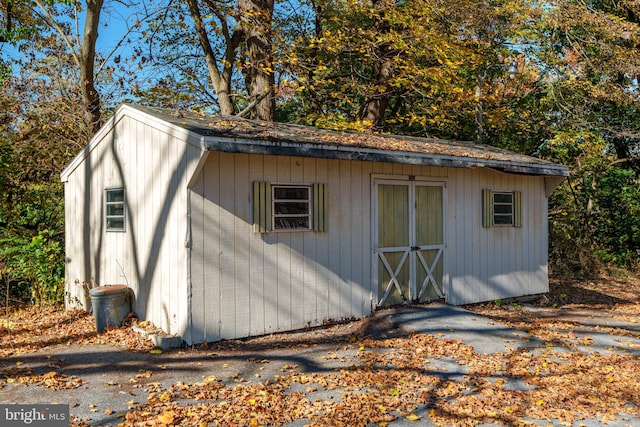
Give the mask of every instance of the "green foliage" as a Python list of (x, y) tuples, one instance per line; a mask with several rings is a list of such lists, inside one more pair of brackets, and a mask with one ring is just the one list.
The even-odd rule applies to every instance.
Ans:
[(64, 210), (62, 190), (62, 184), (58, 182), (48, 182), (35, 176), (25, 178), (22, 164), (17, 161), (21, 155), (19, 145), (14, 141), (14, 145), (10, 147), (6, 144), (0, 145), (0, 180), (4, 190), (0, 195), (0, 258), (3, 262), (5, 270), (3, 275), (5, 295), (10, 286), (12, 300), (32, 301), (38, 304), (50, 304), (61, 300), (63, 296), (64, 266), (64, 251), (63, 234)]
[(0, 84), (4, 81), (10, 77), (11, 72), (11, 68), (9, 64), (0, 58)]
[[(320, 1), (277, 4), (272, 19), (276, 79), (276, 120), (305, 123), (327, 128), (389, 132), (473, 141), (482, 122), (484, 143), (557, 161), (571, 167), (571, 175), (550, 198), (550, 263), (554, 270), (596, 270), (603, 262), (627, 267), (637, 264), (640, 241), (639, 165), (640, 141), (640, 100), (637, 81), (640, 52), (640, 10), (634, 2), (559, 0), (553, 2), (502, 0), (399, 1), (395, 2), (343, 0), (336, 2)], [(13, 45), (31, 50), (18, 65), (0, 57), (0, 259), (10, 269), (13, 283), (40, 304), (59, 297), (63, 265), (63, 205), (59, 171), (87, 141), (89, 132), (82, 122), (82, 99), (77, 69), (69, 53), (30, 2), (13, 2), (14, 28), (0, 35)], [(114, 105), (131, 96), (137, 102), (180, 109), (217, 111), (218, 98), (186, 3), (174, 3), (151, 21), (132, 24), (130, 38), (146, 40), (125, 56), (114, 52), (111, 61), (98, 67), (102, 72), (103, 102), (113, 96)], [(237, 2), (199, 2), (218, 70), (226, 72), (234, 111), (241, 111), (249, 102), (246, 71), (253, 65), (246, 54), (246, 40), (232, 42), (239, 19)], [(66, 0), (48, 2), (62, 18), (67, 13)], [(505, 66), (516, 61), (519, 73), (510, 76)]]
[(62, 85), (48, 85), (44, 82), (47, 78), (37, 73), (44, 72), (40, 63), (37, 72), (26, 65), (22, 69), (24, 75), (17, 75), (0, 87), (0, 176), (0, 266), (3, 270), (0, 285), (0, 292), (6, 297), (8, 288), (12, 302), (46, 304), (58, 302), (63, 296), (64, 256), (64, 212), (63, 189), (59, 174), (64, 166), (86, 141), (85, 128), (79, 118), (78, 98), (73, 97), (73, 91)]
[[(524, 67), (522, 50), (530, 42), (524, 39), (530, 20), (535, 20), (536, 7), (511, 1), (490, 2), (470, 1), (429, 2), (421, 0), (410, 0), (392, 4), (380, 1), (360, 2), (347, 0), (339, 2), (316, 2), (316, 21), (308, 25), (308, 30), (285, 41), (290, 49), (284, 49), (286, 72), (293, 76), (291, 86), (301, 107), (299, 120), (310, 124), (343, 128), (372, 128), (376, 131), (404, 134), (431, 135), (452, 139), (473, 140), (476, 133), (476, 108), (481, 102), (484, 110), (485, 131), (488, 141), (510, 143), (518, 136), (520, 146), (530, 140), (526, 134), (527, 126), (539, 122), (537, 115), (528, 114), (530, 104), (523, 102), (535, 88), (532, 83), (539, 75), (534, 67)], [(522, 72), (510, 79), (506, 64), (519, 60)], [(483, 87), (478, 96), (477, 86)]]
[(53, 304), (62, 300), (64, 289), (64, 252), (60, 237), (53, 230), (40, 230), (37, 235), (30, 238), (26, 236), (16, 236), (0, 239), (0, 256), (6, 260), (6, 275), (22, 287), (27, 287), (30, 292), (29, 296), (36, 305), (47, 304)]
[(593, 196), (594, 202), (594, 207), (591, 220), (594, 240), (597, 244), (599, 256), (603, 262), (623, 267), (632, 266), (640, 252), (640, 181), (635, 170), (623, 169), (610, 169), (597, 179)]
[(64, 267), (63, 219), (63, 204), (60, 183), (48, 184), (28, 184), (19, 190), (14, 188), (12, 192), (3, 194), (0, 203), (0, 258), (5, 262), (5, 282), (3, 288), (12, 285), (11, 295), (14, 300), (25, 297), (37, 304), (52, 304), (63, 299)]
[[(555, 271), (569, 273), (579, 271), (593, 273), (606, 264), (629, 268), (637, 267), (640, 250), (640, 181), (637, 171), (630, 169), (618, 168), (603, 164), (604, 155), (600, 155), (597, 161), (584, 160), (585, 166), (574, 168), (571, 175), (550, 197), (550, 261)], [(575, 153), (581, 144), (574, 143), (562, 148)]]

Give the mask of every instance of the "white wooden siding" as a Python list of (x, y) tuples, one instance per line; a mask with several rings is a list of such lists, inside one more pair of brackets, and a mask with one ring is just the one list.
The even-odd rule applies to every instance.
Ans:
[[(193, 239), (192, 265), (204, 270), (206, 292), (213, 289), (213, 295), (207, 294), (207, 305), (193, 305), (193, 341), (197, 342), (261, 334), (322, 324), (326, 320), (362, 317), (370, 313), (370, 245), (368, 208), (370, 177), (363, 169), (371, 170), (371, 164), (362, 163), (352, 169), (354, 162), (256, 155), (250, 156), (219, 153), (210, 153), (200, 178), (192, 188), (192, 217), (199, 218), (235, 217), (235, 221), (226, 223), (217, 237), (208, 235), (216, 232), (206, 224), (194, 224), (194, 237), (200, 225), (204, 238)], [(329, 215), (327, 232), (300, 231), (253, 234), (251, 224), (251, 184), (255, 179), (276, 183), (327, 183), (329, 187)], [(242, 172), (242, 178), (222, 171), (247, 170), (250, 164), (251, 172)], [(215, 253), (224, 253), (224, 263), (217, 264), (212, 258)], [(227, 195), (217, 192), (213, 188), (224, 188)], [(238, 202), (231, 206), (230, 195)], [(217, 275), (218, 270), (230, 273)], [(194, 283), (199, 279), (192, 272)], [(237, 265), (233, 271), (226, 266)]]
[[(544, 292), (548, 290), (546, 271), (546, 202), (543, 179), (536, 177), (518, 176), (485, 170), (442, 168), (354, 161), (300, 158), (296, 157), (211, 153), (193, 191), (192, 202), (194, 235), (201, 234), (194, 242), (192, 265), (204, 270), (204, 294), (192, 308), (195, 342), (262, 334), (322, 324), (325, 320), (367, 316), (378, 295), (372, 272), (372, 224), (371, 189), (372, 175), (406, 180), (411, 175), (445, 181), (445, 224), (444, 285), (449, 303), (463, 304)], [(253, 234), (251, 224), (251, 185), (252, 181), (267, 181), (275, 183), (327, 183), (329, 191), (328, 232), (277, 232)], [(481, 227), (482, 192), (484, 188), (500, 191), (523, 191), (523, 227)], [(220, 228), (195, 222), (195, 218), (222, 224)], [(198, 295), (196, 275), (193, 271), (194, 295)], [(221, 261), (214, 259), (220, 253)]]
[[(445, 271), (449, 274), (448, 302), (457, 305), (548, 292), (547, 264), (547, 200), (544, 194), (544, 180), (539, 177), (506, 174), (485, 170), (449, 170), (449, 213), (447, 254)], [(483, 189), (509, 192), (522, 190), (522, 227), (482, 227), (481, 210)]]
[[(547, 292), (547, 202), (543, 177), (507, 174), (485, 169), (459, 169), (372, 162), (210, 152), (203, 154), (200, 138), (143, 113), (122, 111), (96, 137), (90, 145), (63, 173), (65, 185), (67, 307), (86, 306), (81, 284), (95, 279), (99, 285), (123, 283), (133, 288), (136, 298), (134, 309), (138, 315), (191, 343), (249, 336), (319, 325), (328, 320), (367, 316), (379, 297), (374, 269), (372, 185), (374, 177), (405, 180), (412, 176), (444, 182), (444, 230), (443, 283), (449, 304), (463, 304)], [(301, 184), (326, 183), (328, 187), (328, 231), (253, 233), (251, 189), (254, 181)], [(482, 189), (522, 192), (522, 227), (482, 227)], [(105, 232), (103, 215), (105, 187), (126, 186), (127, 208), (126, 232)], [(196, 171), (199, 159), (207, 155), (202, 167)]]
[[(95, 281), (98, 285), (127, 284), (135, 293), (134, 311), (141, 317), (152, 321), (167, 332), (180, 333), (188, 328), (188, 252), (185, 246), (187, 231), (187, 182), (203, 150), (176, 137), (174, 129), (159, 121), (139, 121), (125, 114), (114, 117), (112, 129), (108, 126), (65, 173), (65, 229), (67, 306), (88, 308), (84, 301), (83, 282)], [(125, 186), (127, 203), (125, 232), (106, 232), (104, 228), (104, 188)]]

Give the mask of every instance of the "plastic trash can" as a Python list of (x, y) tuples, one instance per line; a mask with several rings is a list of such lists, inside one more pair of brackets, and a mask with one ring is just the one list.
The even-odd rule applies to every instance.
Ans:
[(130, 289), (124, 285), (113, 285), (111, 286), (100, 286), (90, 290), (90, 295), (96, 327), (98, 332), (102, 332), (106, 329), (108, 325), (115, 326), (120, 326), (131, 309), (131, 298)]

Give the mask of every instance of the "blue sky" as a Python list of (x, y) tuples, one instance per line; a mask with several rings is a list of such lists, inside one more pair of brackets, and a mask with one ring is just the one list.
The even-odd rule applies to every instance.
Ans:
[[(126, 55), (130, 48), (126, 43), (122, 43), (124, 37), (127, 37), (128, 28), (133, 27), (138, 17), (145, 12), (140, 6), (147, 0), (142, 0), (129, 3), (129, 7), (120, 2), (112, 0), (105, 0), (104, 7), (100, 19), (99, 35), (97, 41), (97, 51), (104, 55), (111, 55), (115, 48), (118, 51), (114, 54)], [(25, 56), (16, 47), (8, 43), (0, 43), (0, 55), (3, 59), (10, 60), (18, 60)], [(73, 16), (69, 16), (65, 21), (70, 25), (75, 34), (76, 30), (81, 34), (84, 26), (84, 13), (79, 13), (76, 23)], [(156, 5), (149, 3), (147, 10), (152, 10)], [(129, 33), (129, 37), (133, 39), (136, 33)], [(76, 43), (75, 50), (77, 51), (79, 47)], [(27, 44), (23, 49), (29, 49)], [(40, 13), (39, 9), (35, 13)]]

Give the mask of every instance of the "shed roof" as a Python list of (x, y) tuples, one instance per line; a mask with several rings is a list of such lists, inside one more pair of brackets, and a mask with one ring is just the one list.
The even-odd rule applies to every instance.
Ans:
[(469, 142), (452, 141), (434, 138), (422, 138), (406, 136), (330, 130), (294, 124), (251, 120), (234, 116), (208, 115), (136, 105), (132, 107), (202, 137), (207, 150), (217, 151), (300, 156), (416, 164), (435, 166), (466, 167), (487, 167), (514, 173), (541, 175), (568, 176), (568, 168), (559, 164), (486, 145), (480, 145)]

